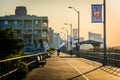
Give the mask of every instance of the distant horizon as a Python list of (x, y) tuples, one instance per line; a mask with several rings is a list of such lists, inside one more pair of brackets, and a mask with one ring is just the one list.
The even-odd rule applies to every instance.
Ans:
[[(59, 33), (62, 31), (65, 35), (67, 31), (60, 29), (63, 28), (63, 27), (67, 29), (69, 34), (70, 34), (70, 28), (68, 25), (64, 25), (64, 23), (72, 23), (73, 27), (73, 28), (77, 28), (77, 13), (72, 9), (67, 8), (70, 6), (71, 6), (75, 8), (80, 11), (80, 37), (84, 37), (85, 40), (89, 39), (88, 38), (88, 32), (91, 32), (101, 34), (103, 39), (103, 23), (96, 23), (98, 24), (91, 23), (91, 4), (102, 4), (103, 2), (103, 0), (84, 0), (86, 1), (80, 0), (45, 0), (36, 0), (32, 1), (28, 0), (14, 0), (10, 1), (6, 0), (0, 0), (0, 16), (10, 15), (14, 15), (15, 13), (15, 8), (18, 6), (25, 6), (27, 10), (27, 14), (29, 15), (42, 16), (48, 16), (49, 22), (49, 27), (51, 27), (54, 31), (55, 33)], [(120, 1), (120, 0), (113, 0), (115, 1), (106, 0), (106, 7), (107, 11), (106, 22), (107, 23), (106, 26), (107, 30), (106, 33), (107, 43), (106, 45), (111, 47), (112, 46), (120, 46), (120, 14), (120, 8), (118, 8)]]

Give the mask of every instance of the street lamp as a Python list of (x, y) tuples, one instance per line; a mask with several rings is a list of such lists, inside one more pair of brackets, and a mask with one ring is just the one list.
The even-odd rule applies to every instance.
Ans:
[[(65, 47), (67, 48), (67, 43), (66, 34), (63, 33), (63, 32), (59, 32), (62, 33), (64, 38), (63, 42), (65, 42)], [(65, 50), (67, 51), (67, 49)]]
[(106, 0), (103, 0), (103, 5), (104, 3), (103, 7), (104, 5), (104, 51), (103, 62), (103, 66), (106, 66), (107, 64), (107, 55), (106, 51), (107, 53), (106, 42)]
[(59, 32), (62, 33), (64, 35), (64, 39), (66, 39), (65, 35), (66, 36), (63, 32)]
[(72, 57), (72, 24), (64, 23), (65, 25), (69, 25), (70, 26), (70, 30), (71, 34), (70, 32), (71, 37), (70, 46), (71, 44), (71, 49), (70, 52)]
[(79, 24), (79, 18), (80, 12), (76, 9), (73, 7), (69, 7), (67, 8), (73, 9), (77, 12), (78, 16), (78, 45), (77, 44), (78, 48), (78, 53), (77, 55), (79, 58), (80, 54), (80, 44), (79, 41), (80, 43), (79, 39), (80, 35), (79, 34), (80, 33), (79, 30), (80, 32), (79, 27), (80, 29)]
[[(66, 30), (67, 36), (68, 39), (68, 30), (65, 28), (61, 28), (65, 30)], [(66, 38), (67, 42), (67, 50), (68, 48), (68, 40)]]

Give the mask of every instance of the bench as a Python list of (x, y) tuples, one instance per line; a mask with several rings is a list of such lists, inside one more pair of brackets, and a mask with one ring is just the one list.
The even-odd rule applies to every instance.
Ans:
[(40, 64), (41, 65), (42, 65), (43, 68), (46, 63), (46, 60), (42, 58), (44, 57), (40, 56), (36, 56), (37, 66), (38, 68)]
[(47, 52), (47, 58), (50, 58), (51, 57), (51, 53), (49, 52)]

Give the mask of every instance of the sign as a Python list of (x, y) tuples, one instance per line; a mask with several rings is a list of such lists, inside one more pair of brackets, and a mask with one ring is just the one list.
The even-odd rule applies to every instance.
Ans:
[(68, 35), (67, 37), (67, 41), (71, 41), (71, 36)]
[(73, 36), (74, 40), (77, 40), (78, 38), (78, 29), (73, 29)]
[(60, 45), (59, 49), (60, 48), (65, 45), (65, 42), (64, 42)]
[(92, 23), (102, 23), (102, 4), (92, 4), (92, 14), (91, 12), (92, 16)]

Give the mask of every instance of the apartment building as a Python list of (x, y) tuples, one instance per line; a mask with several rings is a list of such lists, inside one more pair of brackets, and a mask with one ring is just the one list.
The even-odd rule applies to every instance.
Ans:
[(27, 15), (27, 11), (26, 7), (22, 6), (18, 6), (17, 8), (16, 6), (15, 15), (1, 16), (0, 17), (0, 28), (4, 28), (2, 29), (9, 28), (13, 28), (15, 31), (15, 36), (19, 37), (17, 38), (22, 38), (24, 41), (24, 50), (27, 51), (33, 52), (33, 51), (37, 52), (35, 51), (42, 51), (47, 47), (48, 39), (48, 17), (46, 16), (39, 16), (31, 15)]
[(53, 38), (53, 45), (55, 49), (59, 48), (60, 46), (60, 34), (58, 33), (54, 33)]
[(49, 28), (48, 33), (48, 42), (49, 48), (54, 48), (54, 44), (53, 46), (54, 43), (53, 41), (54, 37), (53, 39), (54, 35), (54, 30), (51, 28)]

